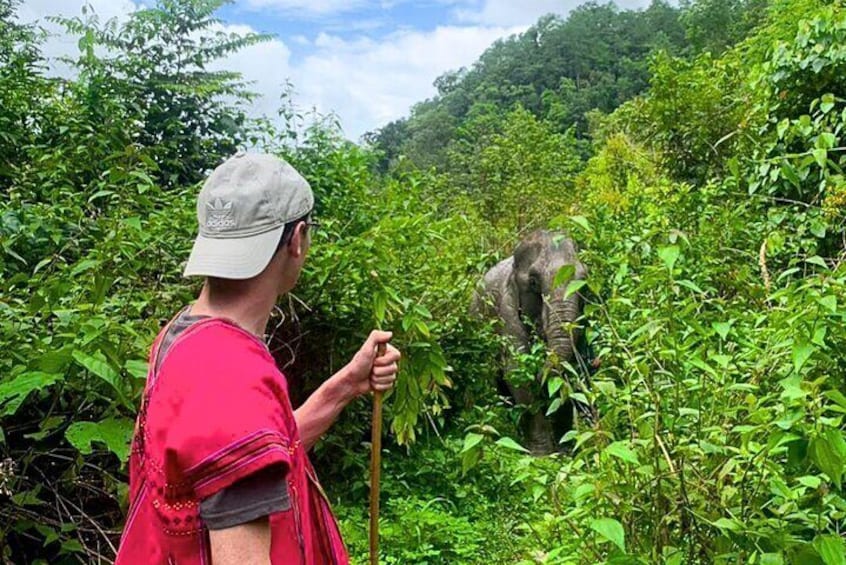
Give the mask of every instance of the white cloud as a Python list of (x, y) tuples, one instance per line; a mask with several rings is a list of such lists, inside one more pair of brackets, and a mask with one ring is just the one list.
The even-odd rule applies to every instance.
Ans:
[(349, 13), (369, 3), (368, 0), (246, 0), (242, 3), (248, 8), (256, 10), (260, 10), (273, 9), (281, 12), (299, 15), (317, 16), (330, 14)]
[(80, 15), (84, 5), (89, 4), (102, 21), (114, 18), (124, 19), (130, 13), (137, 8), (137, 3), (127, 0), (25, 0), (18, 10), (19, 19), (25, 22), (40, 19), (47, 15), (58, 15), (71, 17)]
[[(397, 32), (378, 40), (365, 37), (349, 40), (323, 32), (310, 41), (311, 53), (299, 59), (294, 59), (285, 43), (277, 39), (249, 47), (217, 63), (216, 67), (238, 70), (260, 96), (252, 105), (253, 115), (275, 116), (285, 80), (290, 79), (295, 87), (295, 100), (301, 107), (313, 108), (324, 114), (334, 111), (339, 117), (345, 133), (351, 139), (357, 139), (364, 133), (406, 115), (413, 104), (435, 94), (434, 79), (448, 70), (471, 65), (495, 39), (519, 32), (522, 28), (463, 27), (440, 27), (427, 32), (409, 30)], [(247, 32), (249, 28), (242, 26), (227, 26), (227, 31)], [(301, 42), (306, 38), (299, 37), (291, 40)]]
[(62, 57), (76, 58), (79, 53), (78, 42), (77, 38), (66, 35), (62, 26), (46, 20), (45, 16), (59, 16), (71, 18), (81, 16), (84, 5), (89, 5), (102, 23), (114, 19), (118, 21), (125, 21), (131, 13), (137, 9), (139, 5), (129, 0), (27, 0), (20, 5), (17, 11), (19, 21), (26, 23), (37, 22), (50, 34), (42, 46), (42, 53), (50, 60), (52, 71), (61, 76), (69, 76), (73, 71), (66, 65), (56, 60)]
[[(284, 82), (292, 75), (290, 56), (291, 52), (285, 43), (278, 39), (268, 41), (249, 46), (216, 62), (210, 66), (211, 70), (235, 70), (242, 74), (244, 80), (250, 82), (248, 89), (259, 96), (252, 102), (251, 115), (274, 117), (279, 107), (279, 98), (282, 92)], [(223, 30), (230, 33), (246, 34), (254, 30), (246, 26), (226, 25)]]
[(521, 31), (522, 28), (449, 26), (426, 32), (414, 31), (398, 32), (378, 41), (370, 39), (345, 40), (336, 36), (321, 34), (315, 40), (317, 51), (296, 64), (293, 80), (302, 99), (314, 103), (321, 112), (335, 109), (341, 118), (346, 134), (354, 139), (363, 133), (405, 115), (413, 104), (435, 94), (434, 79), (448, 70), (471, 65), (495, 39)]

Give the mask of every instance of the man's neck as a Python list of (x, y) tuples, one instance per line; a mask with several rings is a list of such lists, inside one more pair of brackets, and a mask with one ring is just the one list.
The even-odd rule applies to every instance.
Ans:
[(198, 298), (191, 308), (191, 315), (202, 315), (227, 318), (258, 337), (263, 338), (270, 314), (276, 301), (276, 294), (272, 288), (265, 288), (260, 279), (253, 279), (246, 281), (215, 281), (212, 285), (208, 280), (204, 285)]

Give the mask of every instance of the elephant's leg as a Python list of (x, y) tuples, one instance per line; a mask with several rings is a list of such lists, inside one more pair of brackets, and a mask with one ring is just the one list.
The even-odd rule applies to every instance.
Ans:
[(552, 414), (552, 430), (554, 439), (556, 443), (555, 447), (559, 450), (564, 450), (566, 446), (561, 443), (561, 438), (568, 432), (574, 428), (575, 424), (575, 405), (578, 403), (569, 398), (559, 407), (557, 411)]
[(505, 338), (506, 345), (504, 369), (508, 388), (517, 403), (527, 405), (531, 403), (532, 395), (530, 387), (516, 386), (508, 380), (508, 376), (514, 372), (518, 367), (517, 357), (529, 351), (530, 337), (520, 317), (515, 286), (508, 282), (498, 304), (499, 315), (502, 322), (502, 334)]
[(504, 324), (504, 334), (507, 339), (507, 351), (504, 365), (506, 378), (505, 382), (511, 396), (519, 407), (525, 411), (521, 418), (520, 423), (523, 437), (528, 449), (535, 454), (545, 454), (550, 453), (555, 449), (552, 440), (552, 428), (542, 408), (538, 406), (535, 390), (530, 384), (525, 384), (518, 385), (509, 381), (507, 377), (518, 369), (517, 356), (528, 351), (530, 344), (530, 338), (523, 324), (519, 319), (516, 309), (503, 308), (501, 314)]
[[(521, 432), (527, 447), (533, 454), (540, 455), (552, 453), (556, 448), (555, 438), (552, 425), (549, 418), (545, 414), (545, 402), (539, 402), (535, 388), (530, 384), (517, 385), (506, 380), (506, 385), (515, 402), (524, 412), (520, 421)], [(517, 369), (516, 355), (527, 351), (529, 343), (527, 335), (524, 342), (513, 338), (510, 341), (511, 353), (508, 357), (506, 365), (506, 375), (510, 374)]]
[(534, 454), (547, 454), (552, 452), (555, 447), (553, 440), (553, 431), (549, 420), (546, 416), (543, 406), (538, 406), (535, 395), (530, 386), (516, 386), (509, 383), (512, 396), (519, 407), (524, 410), (520, 423), (523, 436), (526, 441), (528, 449)]
[(543, 455), (551, 453), (555, 450), (556, 446), (553, 439), (554, 437), (552, 425), (542, 409), (530, 411), (525, 414), (525, 420), (528, 433), (528, 444), (527, 448), (535, 455)]

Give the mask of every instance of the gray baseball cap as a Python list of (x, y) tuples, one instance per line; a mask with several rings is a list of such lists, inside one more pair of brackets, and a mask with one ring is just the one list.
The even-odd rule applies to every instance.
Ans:
[(185, 269), (184, 276), (209, 276), (230, 279), (248, 279), (260, 274), (270, 262), (281, 238), (286, 223), (306, 216), (313, 209), (314, 197), (308, 182), (289, 164), (276, 156), (264, 154), (238, 153), (216, 168), (204, 183), (197, 201), (197, 214), (199, 231)]

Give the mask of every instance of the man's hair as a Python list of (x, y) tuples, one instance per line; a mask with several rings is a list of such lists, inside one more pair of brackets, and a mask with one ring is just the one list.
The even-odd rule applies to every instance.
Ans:
[[(285, 224), (281, 238), (274, 254), (277, 253), (290, 243), (292, 237), (295, 229), (298, 224), (302, 222), (307, 222), (310, 217), (311, 211), (303, 216)], [(308, 229), (308, 224), (306, 224), (306, 229)]]

